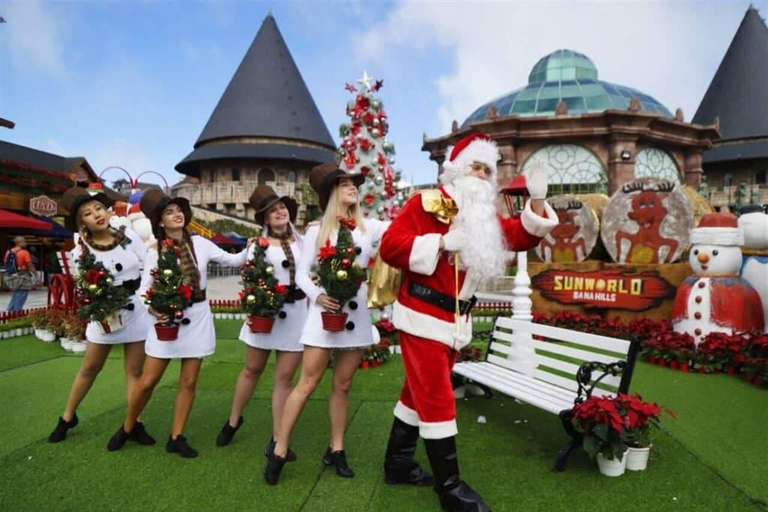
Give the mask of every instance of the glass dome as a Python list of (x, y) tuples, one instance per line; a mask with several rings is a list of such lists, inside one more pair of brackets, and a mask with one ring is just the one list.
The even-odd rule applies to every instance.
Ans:
[(642, 112), (657, 113), (669, 118), (674, 117), (665, 106), (652, 97), (633, 88), (598, 80), (598, 71), (594, 64), (586, 55), (570, 50), (564, 49), (555, 51), (539, 60), (530, 71), (528, 85), (499, 97), (480, 107), (467, 118), (462, 126), (466, 127), (471, 123), (485, 119), (488, 109), (494, 104), (500, 117), (511, 116), (529, 117), (534, 116), (554, 116), (556, 106), (561, 99), (568, 105), (568, 114), (577, 114), (599, 112), (609, 109), (626, 110), (632, 98), (636, 97), (640, 100)]

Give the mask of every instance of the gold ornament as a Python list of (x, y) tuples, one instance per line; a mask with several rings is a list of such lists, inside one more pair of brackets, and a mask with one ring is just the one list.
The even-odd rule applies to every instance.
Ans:
[(90, 291), (94, 291), (98, 289), (98, 286), (95, 284), (90, 284), (88, 287), (88, 288)]
[(253, 295), (248, 295), (246, 298), (246, 299), (248, 303), (253, 303), (256, 301), (256, 297)]
[(163, 273), (165, 277), (169, 277), (172, 276), (173, 272), (171, 269), (165, 269), (163, 272)]
[(265, 272), (270, 275), (274, 273), (274, 268), (273, 266), (269, 266), (265, 268)]
[(336, 276), (338, 280), (343, 281), (347, 279), (348, 275), (348, 274), (346, 270), (339, 270), (336, 272)]

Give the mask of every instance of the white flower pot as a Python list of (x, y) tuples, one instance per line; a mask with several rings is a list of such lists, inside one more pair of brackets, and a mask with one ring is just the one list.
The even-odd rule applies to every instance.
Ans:
[(7, 331), (4, 331), (0, 332), (0, 339), (5, 339), (9, 336), (7, 336), (8, 332)]
[(56, 340), (56, 336), (54, 332), (49, 330), (39, 329), (35, 328), (34, 332), (36, 337), (40, 340), (44, 342), (52, 342)]
[(630, 471), (644, 471), (647, 467), (651, 446), (643, 448), (638, 448), (628, 447), (627, 451), (624, 457), (626, 460), (626, 469)]
[(69, 338), (63, 337), (59, 339), (61, 340), (60, 341), (62, 348), (68, 351), (72, 351), (72, 344), (78, 342), (78, 340), (74, 340)]
[(84, 341), (73, 341), (70, 346), (71, 347), (71, 351), (75, 353), (81, 353), (85, 352), (87, 343)]
[(626, 454), (620, 459), (605, 459), (602, 454), (598, 452), (597, 457), (597, 462), (601, 474), (611, 477), (617, 477), (623, 475), (626, 469), (626, 463), (627, 459)]

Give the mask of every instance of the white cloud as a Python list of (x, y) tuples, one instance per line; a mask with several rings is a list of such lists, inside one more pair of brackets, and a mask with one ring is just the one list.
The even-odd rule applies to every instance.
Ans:
[(13, 64), (20, 68), (41, 70), (46, 73), (58, 78), (63, 78), (66, 74), (66, 69), (64, 56), (66, 23), (63, 18), (55, 16), (50, 7), (39, 0), (27, 0), (22, 2), (12, 1), (4, 4), (3, 16), (7, 22), (2, 27), (8, 31), (8, 41)]
[(653, 96), (673, 111), (682, 106), (687, 120), (691, 119), (749, 4), (748, 0), (725, 3), (703, 2), (658, 3), (534, 2), (458, 2), (428, 3), (415, 0), (404, 0), (392, 9), (386, 19), (360, 36), (357, 54), (361, 60), (396, 65), (408, 48), (423, 53), (441, 50), (448, 53), (453, 66), (429, 76), (430, 69), (425, 69), (425, 79), (433, 79), (440, 102), (436, 114), (443, 132), (449, 131), (452, 120), (462, 121), (476, 108), (497, 96), (525, 85), (531, 68), (543, 56), (557, 49), (568, 48), (584, 53), (591, 58), (598, 68), (600, 79), (633, 87)]

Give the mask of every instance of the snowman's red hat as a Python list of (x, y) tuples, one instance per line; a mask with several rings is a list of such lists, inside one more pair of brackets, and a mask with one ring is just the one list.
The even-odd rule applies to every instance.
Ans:
[(443, 184), (450, 184), (458, 178), (471, 175), (472, 162), (478, 162), (485, 164), (489, 169), (491, 173), (490, 179), (495, 183), (497, 174), (497, 163), (500, 158), (500, 154), (496, 144), (487, 134), (476, 132), (463, 138), (453, 146), (448, 148), (446, 152), (449, 156), (443, 163), (443, 172), (440, 179)]
[(743, 234), (738, 226), (738, 220), (736, 216), (731, 213), (725, 212), (712, 213), (705, 214), (701, 219), (698, 227), (692, 230), (690, 239), (691, 245), (743, 246), (744, 242)]

